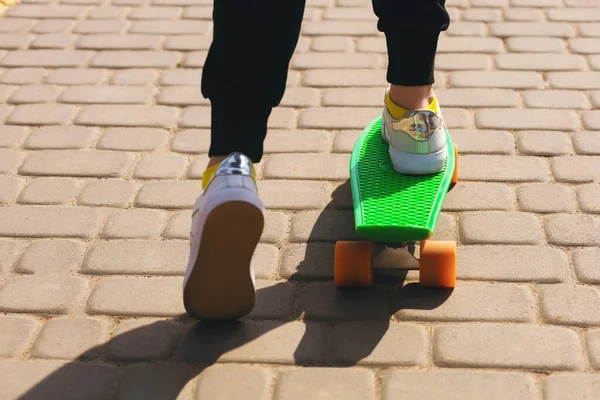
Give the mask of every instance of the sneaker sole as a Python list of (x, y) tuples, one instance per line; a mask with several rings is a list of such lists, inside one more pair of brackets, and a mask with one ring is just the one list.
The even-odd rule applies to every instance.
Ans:
[(248, 202), (240, 201), (231, 201), (218, 206), (208, 215), (204, 226), (198, 255), (184, 289), (184, 306), (190, 316), (200, 319), (237, 319), (250, 313), (255, 305), (255, 289), (250, 272), (250, 264), (264, 227), (264, 216), (261, 210)]

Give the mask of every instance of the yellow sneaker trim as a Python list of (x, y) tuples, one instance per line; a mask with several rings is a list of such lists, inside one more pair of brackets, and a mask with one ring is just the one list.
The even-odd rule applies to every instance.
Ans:
[[(396, 104), (392, 101), (390, 95), (389, 90), (386, 94), (386, 106), (392, 118), (399, 120), (407, 114), (409, 110), (405, 109), (402, 107)], [(437, 97), (435, 97), (426, 109), (433, 111), (437, 113), (438, 111), (438, 104)]]
[[(220, 165), (222, 163), (218, 163), (218, 164), (212, 166), (208, 168), (203, 172), (202, 177), (202, 190), (205, 190), (207, 186), (208, 186), (214, 175), (217, 169)], [(253, 177), (256, 181), (256, 171), (253, 165), (251, 167), (252, 169)]]

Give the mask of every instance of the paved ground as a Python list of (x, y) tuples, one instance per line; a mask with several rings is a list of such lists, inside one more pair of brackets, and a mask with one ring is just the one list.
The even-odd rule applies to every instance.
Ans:
[(194, 322), (184, 316), (181, 294), (192, 202), (200, 192), (200, 178), (208, 146), (209, 109), (198, 88), (211, 32), (211, 0), (25, 0), (0, 19), (0, 116), (4, 122), (0, 133), (0, 398), (52, 399), (400, 399), (579, 400), (600, 398), (600, 216), (600, 70), (600, 2), (589, 0), (448, 0), (453, 23), (439, 44), (436, 88), (452, 135), (460, 147), (460, 184), (449, 194), (435, 238), (458, 240), (458, 286), (454, 291), (420, 290), (412, 273), (395, 284), (378, 285), (371, 290), (339, 293), (331, 283), (334, 241), (354, 237), (348, 178), (349, 152), (362, 127), (380, 111), (385, 83), (385, 45), (367, 0), (310, 0), (284, 103), (273, 113), (265, 160), (260, 164), (260, 190), (269, 208), (265, 233), (257, 254), (259, 285), (257, 310), (244, 322), (221, 325)]

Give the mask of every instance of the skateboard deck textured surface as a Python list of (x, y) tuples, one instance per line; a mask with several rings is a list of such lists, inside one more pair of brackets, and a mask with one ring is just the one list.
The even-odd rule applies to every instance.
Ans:
[(451, 182), (455, 163), (455, 158), (452, 141), (447, 131), (448, 155), (444, 169), (437, 174), (416, 176), (400, 174), (394, 170), (388, 152), (388, 146), (381, 137), (381, 117), (378, 117), (367, 126), (354, 147), (350, 164), (350, 173), (356, 231), (358, 235), (370, 240), (388, 242), (397, 242), (423, 240), (428, 238), (433, 234), (442, 205)]

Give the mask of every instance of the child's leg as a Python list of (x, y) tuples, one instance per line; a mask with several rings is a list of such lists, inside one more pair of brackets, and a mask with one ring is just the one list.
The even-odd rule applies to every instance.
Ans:
[(445, 163), (447, 153), (445, 128), (442, 119), (440, 109), (432, 89), (434, 81), (434, 63), (440, 31), (448, 29), (450, 19), (445, 7), (445, 0), (372, 0), (375, 13), (379, 17), (377, 29), (385, 34), (388, 53), (388, 68), (386, 77), (391, 86), (385, 97), (381, 137), (388, 143), (391, 160), (396, 171), (407, 174), (427, 174), (441, 171)]
[(391, 98), (398, 104), (409, 109), (425, 108), (428, 104), (427, 99), (432, 96), (431, 88), (434, 81), (434, 64), (439, 34), (448, 28), (450, 20), (445, 7), (445, 0), (372, 0), (375, 13), (378, 17), (378, 30), (385, 33), (388, 52), (388, 61), (387, 80), (391, 85)]
[(213, 13), (214, 35), (204, 68), (202, 80), (202, 94), (210, 100), (212, 109), (210, 160), (202, 178), (203, 193), (197, 200), (193, 209), (189, 260), (184, 279), (183, 296), (185, 308), (191, 316), (203, 319), (226, 319), (242, 317), (252, 311), (255, 301), (255, 281), (252, 258), (261, 236), (264, 224), (264, 205), (260, 199), (255, 180), (253, 164), (261, 160), (268, 119), (273, 107), (278, 105), (284, 94), (289, 63), (298, 40), (304, 8), (304, 0), (215, 0)]
[(264, 0), (256, 1), (224, 0), (215, 0), (213, 16), (214, 30), (213, 40), (203, 69), (202, 86), (202, 94), (211, 101), (211, 144), (209, 152), (212, 164), (236, 150), (247, 155), (255, 163), (261, 160), (268, 119), (273, 107), (278, 105), (285, 91), (289, 63), (297, 44), (306, 0)]

